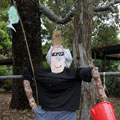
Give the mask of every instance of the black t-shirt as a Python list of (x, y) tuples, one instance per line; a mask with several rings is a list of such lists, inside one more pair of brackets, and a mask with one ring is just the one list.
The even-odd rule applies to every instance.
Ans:
[[(91, 80), (91, 72), (92, 68), (91, 67), (85, 68), (65, 68), (63, 72), (59, 73), (52, 73), (50, 69), (46, 69), (38, 68), (40, 69), (35, 69), (35, 75), (37, 83), (38, 89), (39, 103), (44, 110), (53, 111), (74, 111), (78, 109), (79, 109), (80, 100), (80, 96), (81, 84), (82, 80), (86, 82), (90, 82)], [(23, 75), (25, 80), (32, 80), (32, 74), (31, 70), (26, 68)]]

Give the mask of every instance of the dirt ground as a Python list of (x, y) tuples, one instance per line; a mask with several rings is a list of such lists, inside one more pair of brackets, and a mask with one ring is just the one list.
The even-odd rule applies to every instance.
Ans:
[[(23, 110), (25, 111), (21, 110), (23, 111), (17, 110), (13, 110), (9, 109), (9, 105), (11, 97), (11, 93), (0, 93), (0, 120), (35, 120), (35, 117), (33, 113), (29, 110)], [(109, 98), (109, 101), (113, 103), (115, 112), (117, 119), (118, 120), (120, 120), (120, 99), (113, 98)], [(77, 117), (78, 119), (78, 116)]]
[(23, 111), (17, 110), (13, 110), (9, 109), (9, 106), (11, 98), (11, 93), (0, 93), (0, 120), (34, 120), (35, 118), (34, 114), (29, 110), (23, 110), (25, 111), (21, 110)]

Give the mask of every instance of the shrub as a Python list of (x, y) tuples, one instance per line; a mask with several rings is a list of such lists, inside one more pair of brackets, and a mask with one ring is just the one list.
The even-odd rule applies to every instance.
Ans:
[[(7, 80), (3, 79), (5, 80), (0, 80), (0, 91), (7, 91), (11, 90), (12, 86), (12, 80), (8, 79)], [(0, 66), (0, 75), (3, 76), (9, 75), (12, 74), (12, 67), (8, 66), (10, 67), (3, 65), (5, 66)]]
[(116, 76), (114, 77), (110, 77), (110, 76), (106, 78), (106, 85), (107, 89), (106, 93), (109, 95), (107, 96), (114, 97), (120, 98), (120, 78)]

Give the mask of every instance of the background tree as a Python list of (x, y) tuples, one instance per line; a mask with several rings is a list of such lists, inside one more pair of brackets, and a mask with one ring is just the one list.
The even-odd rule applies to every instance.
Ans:
[[(90, 43), (91, 45), (92, 28), (93, 9), (93, 0), (83, 0), (79, 1), (79, 0), (76, 3), (76, 8), (79, 12), (80, 10), (79, 14), (75, 16), (74, 21), (74, 32), (73, 49), (73, 54), (75, 65), (81, 67), (93, 66), (91, 55), (91, 48)], [(80, 120), (91, 120), (89, 112), (90, 108), (96, 104), (97, 102), (97, 92), (95, 88), (95, 84), (94, 81), (91, 81), (94, 83), (89, 84), (84, 82), (82, 82), (81, 101), (80, 100), (81, 105), (80, 106)]]
[[(76, 8), (80, 11), (78, 15), (77, 14), (75, 18), (74, 19), (75, 32), (74, 36), (75, 35), (73, 42), (73, 50), (74, 60), (77, 66), (92, 66), (93, 62), (91, 56), (91, 45), (92, 28), (93, 18), (94, 12), (102, 11), (104, 9), (102, 8), (107, 8), (107, 7), (102, 7), (94, 8), (95, 1), (91, 0), (83, 0), (79, 1), (79, 0), (77, 2)], [(97, 103), (97, 92), (94, 85), (94, 80), (92, 84), (84, 83), (84, 81), (82, 86), (81, 101), (81, 105), (80, 112), (81, 112), (80, 116), (80, 120), (90, 120), (91, 118), (90, 119), (89, 109), (94, 105)], [(110, 4), (108, 4), (109, 11), (110, 10), (112, 11), (113, 9), (109, 8)]]
[[(26, 0), (22, 1), (20, 0), (16, 0), (16, 4), (18, 8), (18, 11), (20, 15), (23, 22), (24, 27), (28, 42), (34, 67), (41, 67), (42, 65), (42, 55), (41, 38), (41, 31), (40, 33), (41, 28), (41, 24), (40, 17), (41, 14), (39, 8), (39, 1), (37, 0)], [(22, 29), (20, 24), (16, 24), (15, 27), (17, 32), (15, 33), (14, 31), (12, 34), (12, 52), (14, 57), (13, 64), (13, 74), (22, 74), (25, 66), (26, 67), (29, 66), (29, 59), (25, 43)], [(28, 108), (28, 101), (24, 91), (23, 84), (23, 80), (21, 79), (15, 79), (13, 82), (13, 88), (12, 90), (13, 92), (10, 106), (11, 108), (22, 109)]]

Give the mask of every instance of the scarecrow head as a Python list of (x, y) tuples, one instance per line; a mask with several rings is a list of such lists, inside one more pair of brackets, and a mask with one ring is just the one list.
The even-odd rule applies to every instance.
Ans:
[(51, 71), (54, 73), (58, 73), (63, 72), (63, 71), (65, 67), (69, 68), (72, 62), (72, 57), (70, 52), (69, 49), (64, 49), (62, 45), (61, 44), (61, 31), (54, 31), (53, 34), (53, 46), (51, 46), (50, 50), (49, 50), (47, 55), (46, 57), (47, 61), (51, 68)]

